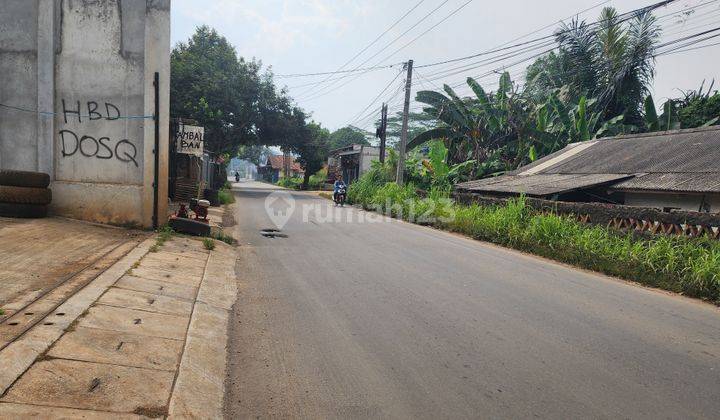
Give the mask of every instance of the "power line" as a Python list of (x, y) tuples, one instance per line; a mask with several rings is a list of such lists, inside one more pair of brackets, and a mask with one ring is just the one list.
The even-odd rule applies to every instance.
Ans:
[[(485, 66), (537, 51), (555, 44), (555, 41), (538, 44), (538, 42), (557, 35), (557, 33), (550, 36), (536, 39), (505, 48), (493, 50), (497, 52), (504, 51), (521, 46), (526, 47), (515, 51), (511, 51), (479, 62), (466, 64), (461, 66), (436, 72), (429, 77), (417, 73), (420, 78), (438, 87), (433, 82), (434, 80), (474, 68)], [(657, 57), (675, 52), (679, 49), (702, 42), (719, 35), (710, 36), (699, 40), (694, 38), (713, 32), (715, 30), (709, 30), (658, 45), (658, 49), (674, 45), (671, 49), (661, 51), (653, 56)], [(494, 75), (497, 71), (508, 69), (551, 52), (558, 48), (556, 47), (545, 49), (537, 53), (523, 58), (517, 61), (492, 70), (476, 77), (477, 80)], [(657, 3), (622, 14), (617, 24), (624, 22), (638, 15), (673, 3), (676, 0), (670, 0)], [(676, 16), (684, 11), (691, 10), (697, 10), (719, 0), (711, 0), (696, 6), (689, 7), (661, 16), (656, 20), (661, 20), (667, 17)], [(358, 121), (363, 122), (374, 115), (374, 111)], [(448, 60), (444, 62), (431, 63), (435, 65), (446, 64)], [(596, 26), (602, 22), (597, 22), (587, 26)], [(484, 63), (484, 66), (472, 66), (479, 63)], [(684, 41), (691, 41), (681, 45), (676, 45)], [(462, 83), (451, 86), (455, 88), (462, 85)], [(476, 57), (480, 55), (476, 54), (468, 57)], [(418, 67), (428, 67), (431, 65), (423, 65)], [(455, 58), (453, 62), (461, 60)], [(365, 110), (372, 106), (372, 102)], [(605, 4), (601, 3), (593, 7)], [(481, 54), (491, 53), (487, 51)], [(420, 104), (420, 108), (425, 107)], [(440, 76), (435, 78), (431, 76)]]
[[(421, 0), (394, 22), (383, 32), (370, 43), (359, 52), (341, 66), (338, 71), (342, 70), (349, 64), (362, 54), (404, 19), (426, 0)], [(318, 82), (318, 84), (326, 82), (329, 77), (324, 80)], [(357, 70), (361, 66), (365, 63), (363, 63), (352, 70)]]
[[(666, 0), (656, 3), (621, 14), (619, 24), (641, 13), (645, 13), (670, 4), (678, 0)], [(519, 46), (527, 45), (551, 38), (555, 38), (557, 34), (563, 32), (559, 32), (554, 34), (506, 47), (480, 53), (453, 60), (467, 59), (476, 57), (494, 52), (504, 51)], [(344, 86), (355, 81), (366, 73), (362, 73), (352, 79), (340, 85), (336, 89), (328, 90), (335, 84), (332, 83), (317, 94), (303, 100), (313, 100), (331, 93)], [(600, 25), (603, 21), (599, 21), (588, 25), (589, 27)], [(431, 63), (430, 65), (418, 66), (419, 67), (427, 67), (431, 65), (440, 64), (438, 63)], [(373, 56), (361, 64), (362, 66), (375, 56)], [(697, 6), (698, 7), (716, 0), (711, 1)], [(392, 44), (395, 40), (390, 43), (386, 47)], [(377, 63), (382, 63), (382, 60)], [(408, 32), (407, 31), (400, 36)]]
[[(497, 48), (471, 55), (417, 66), (419, 68), (429, 67), (461, 61), (470, 59), (523, 46), (549, 39), (554, 39), (561, 34), (570, 32), (570, 30), (558, 31), (552, 34), (520, 43), (500, 48)], [(678, 0), (666, 0), (660, 2), (624, 13), (618, 16), (620, 18), (617, 23), (617, 24), (625, 22), (642, 13), (645, 13), (670, 4)], [(605, 22), (601, 20), (588, 25), (588, 27), (598, 26)]]
[[(358, 68), (366, 64), (371, 60), (376, 57), (413, 29), (423, 22), (443, 6), (450, 0), (443, 0), (440, 4), (425, 15), (418, 21), (383, 47), (381, 49), (361, 63), (355, 68)], [(347, 83), (352, 82), (366, 73), (363, 72), (354, 79), (353, 79)], [(310, 98), (306, 98), (303, 100), (312, 100), (317, 98), (315, 96)], [(328, 89), (332, 87), (335, 83), (332, 83), (324, 89)], [(339, 87), (341, 87), (347, 84), (345, 83)]]
[(355, 72), (366, 71), (389, 68), (402, 63), (396, 63), (394, 64), (380, 66), (368, 67), (359, 69), (345, 70), (340, 70), (327, 72), (309, 73), (304, 73), (302, 74), (298, 73), (294, 74), (278, 75), (274, 75), (274, 77), (279, 78), (290, 78), (307, 77), (323, 75), (331, 75), (349, 73)]
[(423, 32), (401, 47), (389, 55), (384, 59), (381, 62), (386, 60), (393, 56), (410, 45), (429, 32), (441, 24), (461, 10), (471, 2), (474, 0), (469, 0), (464, 3), (454, 10), (444, 18)]
[[(486, 60), (482, 62), (477, 62), (483, 64), (473, 67), (467, 67), (470, 65), (467, 65), (455, 68), (463, 70), (452, 73), (447, 73), (435, 78), (431, 78), (431, 80), (437, 80), (449, 76), (467, 71), (476, 68), (485, 67), (489, 65), (504, 61), (506, 59), (522, 55), (523, 54), (517, 53), (518, 54), (513, 53), (508, 56), (499, 56), (490, 60)], [(546, 53), (553, 51), (560, 47), (556, 47), (546, 50), (539, 54), (535, 54), (519, 61), (510, 64), (493, 70), (491, 72), (502, 70), (502, 68), (512, 67), (516, 65), (521, 64), (529, 60), (545, 54)], [(537, 48), (531, 47), (522, 52), (531, 52)], [(540, 47), (552, 45), (546, 43), (535, 47)], [(465, 82), (461, 82), (451, 87), (456, 87), (461, 85)], [(657, 48), (664, 46), (662, 43)], [(438, 72), (434, 74), (439, 74), (443, 72)], [(618, 24), (623, 22), (619, 21)], [(711, 3), (709, 2), (704, 4)]]
[(400, 75), (403, 72), (401, 71), (397, 73), (397, 74), (380, 92), (370, 103), (368, 106), (367, 106), (361, 111), (358, 114), (352, 121), (354, 121), (358, 118), (369, 108), (374, 104), (376, 100), (382, 96), (390, 87)]

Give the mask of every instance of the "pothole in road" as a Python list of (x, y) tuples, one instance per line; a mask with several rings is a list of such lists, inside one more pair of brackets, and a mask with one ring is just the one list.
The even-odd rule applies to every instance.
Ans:
[(286, 238), (289, 237), (285, 234), (280, 232), (280, 230), (276, 229), (262, 229), (260, 232), (263, 237), (270, 238)]

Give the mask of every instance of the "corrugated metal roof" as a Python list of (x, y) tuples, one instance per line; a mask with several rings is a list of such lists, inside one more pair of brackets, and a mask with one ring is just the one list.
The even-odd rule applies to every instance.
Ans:
[(720, 172), (720, 129), (684, 130), (660, 134), (650, 134), (602, 139), (590, 147), (571, 157), (540, 172), (543, 173), (697, 173)]
[[(609, 179), (619, 180), (618, 174), (623, 174), (626, 179), (613, 187), (625, 190), (644, 190), (686, 192), (720, 192), (720, 126), (659, 133), (651, 133), (603, 139), (587, 143), (574, 144), (504, 176), (458, 184), (458, 188), (470, 191), (512, 193), (524, 192), (529, 195), (544, 195), (586, 187), (613, 181), (608, 181), (592, 182), (592, 178), (584, 178), (577, 175), (602, 175)], [(545, 180), (556, 180), (562, 184), (556, 187), (545, 186)], [(562, 175), (565, 177), (531, 178), (538, 176)], [(521, 186), (524, 191), (516, 191)], [(578, 149), (579, 144), (584, 146)]]
[(647, 174), (638, 176), (613, 185), (611, 189), (622, 190), (652, 190), (663, 191), (686, 192), (699, 192), (697, 193), (720, 191), (720, 174), (716, 173), (660, 173), (656, 174)]
[(556, 194), (606, 184), (625, 179), (632, 176), (624, 174), (536, 174), (534, 175), (509, 175), (493, 178), (489, 178), (457, 184), (456, 189), (477, 192), (488, 192), (518, 194), (522, 193), (532, 196), (540, 196)]

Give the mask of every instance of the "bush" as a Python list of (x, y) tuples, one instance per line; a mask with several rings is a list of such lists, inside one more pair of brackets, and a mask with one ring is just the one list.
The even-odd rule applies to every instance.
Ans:
[(234, 194), (233, 194), (231, 190), (226, 188), (223, 188), (218, 191), (218, 199), (221, 204), (231, 204), (235, 202)]
[(420, 198), (411, 184), (400, 187), (394, 183), (382, 182), (383, 178), (376, 172), (370, 171), (350, 187), (349, 194), (353, 202), (389, 215), (417, 223), (430, 225), (501, 245), (514, 248), (585, 268), (636, 281), (652, 286), (714, 301), (720, 301), (720, 242), (712, 239), (671, 236), (639, 237), (602, 227), (583, 224), (569, 217), (555, 214), (539, 214), (527, 205), (523, 197), (508, 202), (505, 206), (488, 207), (455, 204), (450, 200), (447, 190), (431, 190), (426, 198)]
[(317, 172), (309, 177), (308, 184), (308, 190), (321, 190), (327, 180), (328, 173), (327, 168), (322, 168)]
[(299, 190), (302, 183), (302, 178), (296, 177), (284, 177), (286, 178), (281, 178), (277, 183), (277, 185), (286, 188), (292, 189)]
[(373, 196), (377, 190), (393, 179), (388, 168), (379, 164), (374, 160), (372, 168), (361, 177), (350, 185), (348, 189), (348, 201), (353, 204), (359, 204), (366, 208), (370, 208)]

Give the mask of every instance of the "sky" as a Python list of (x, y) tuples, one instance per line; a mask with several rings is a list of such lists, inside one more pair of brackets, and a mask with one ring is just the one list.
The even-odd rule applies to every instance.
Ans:
[[(493, 73), (505, 68), (521, 82), (525, 64), (512, 65), (518, 61), (517, 57), (490, 64), (482, 63), (446, 75), (441, 71), (481, 60), (486, 57), (434, 67), (419, 66), (488, 51), (499, 46), (522, 42), (551, 34), (559, 22), (575, 15), (594, 22), (603, 6), (612, 6), (622, 13), (652, 4), (655, 0), (545, 0), (541, 1), (497, 0), (294, 0), (174, 0), (172, 4), (172, 43), (186, 41), (198, 26), (205, 24), (214, 28), (231, 42), (240, 56), (259, 60), (276, 74), (278, 86), (288, 86), (290, 94), (300, 106), (311, 113), (314, 120), (333, 130), (351, 124), (370, 129), (384, 99), (390, 102), (390, 114), (402, 110), (402, 63), (412, 58), (417, 69), (414, 73), (412, 98), (418, 90), (439, 88), (444, 83), (459, 85), (458, 93), (470, 93), (463, 82), (468, 75), (476, 78), (488, 91), (495, 88), (498, 76)], [(658, 57), (652, 92), (658, 105), (664, 98), (680, 96), (682, 90), (697, 89), (703, 80), (720, 82), (720, 44), (687, 52)], [(656, 11), (664, 30), (662, 42), (676, 39), (720, 26), (720, 0), (677, 0), (673, 5)], [(286, 75), (337, 71), (359, 53), (358, 57), (345, 66), (346, 70), (395, 64), (399, 65), (351, 75), (347, 73), (306, 77), (280, 77)], [(676, 11), (696, 7), (690, 16), (679, 15)], [(717, 43), (719, 37), (697, 45)], [(420, 107), (413, 99), (411, 110)], [(395, 27), (390, 26), (409, 12)]]

